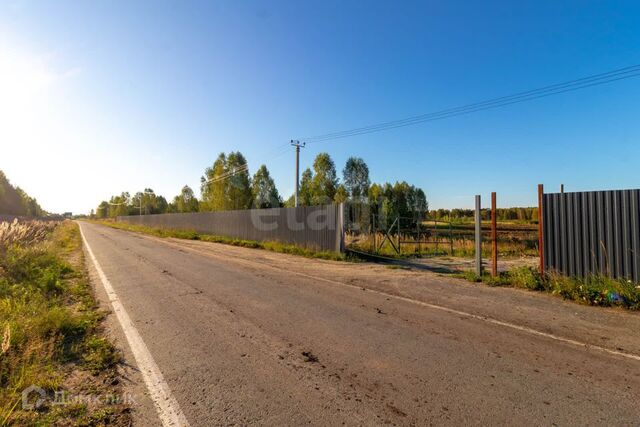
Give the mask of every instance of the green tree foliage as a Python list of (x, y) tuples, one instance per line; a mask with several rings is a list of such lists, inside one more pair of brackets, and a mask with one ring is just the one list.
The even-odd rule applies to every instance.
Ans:
[(284, 201), (283, 206), (284, 207), (288, 208), (295, 207), (295, 195), (292, 194), (289, 198)]
[[(249, 175), (246, 160), (240, 152), (221, 153), (201, 178), (201, 188), (202, 196), (199, 202), (194, 195), (192, 189), (187, 186), (168, 204), (164, 197), (156, 195), (150, 188), (131, 197), (126, 193), (112, 197), (109, 202), (103, 200), (94, 213), (97, 218), (114, 217), (120, 215), (152, 214), (170, 212), (214, 211), (248, 209), (252, 207), (265, 208), (283, 206), (294, 206), (294, 196), (283, 202), (266, 166), (262, 165), (251, 179)], [(314, 160), (313, 169), (307, 168), (302, 173), (299, 192), (299, 205), (306, 206), (346, 202), (351, 201), (366, 207), (366, 216), (368, 221), (369, 212), (377, 215), (380, 221), (392, 221), (399, 216), (415, 222), (424, 217), (428, 209), (428, 204), (424, 191), (406, 182), (370, 184), (368, 165), (360, 158), (352, 157), (347, 160), (343, 173), (344, 183), (339, 183), (334, 162), (327, 153), (319, 153)]]
[(205, 174), (201, 179), (201, 198), (200, 211), (209, 211), (224, 210), (225, 200), (225, 190), (226, 184), (224, 177), (226, 170), (226, 156), (224, 153), (220, 153), (217, 159), (216, 159), (211, 167), (206, 168)]
[(304, 206), (311, 206), (313, 203), (313, 172), (308, 168), (303, 171), (300, 182), (299, 195), (299, 205)]
[(195, 196), (193, 190), (186, 184), (182, 189), (179, 195), (175, 196), (172, 203), (169, 206), (168, 211), (171, 212), (181, 213), (190, 212), (197, 212), (199, 209), (199, 201)]
[(166, 213), (168, 210), (168, 203), (164, 197), (156, 195), (152, 190), (147, 188), (142, 192), (136, 193), (132, 198), (128, 192), (123, 192), (119, 195), (113, 196), (107, 201), (102, 201), (96, 209), (95, 214), (95, 218), (113, 218), (119, 216), (146, 214), (153, 214)]
[(312, 201), (314, 205), (331, 204), (333, 201), (338, 183), (338, 180), (335, 165), (328, 153), (321, 153), (316, 156), (313, 164), (314, 174), (312, 180), (311, 190), (312, 196)]
[(110, 206), (108, 202), (106, 201), (102, 201), (97, 208), (95, 212), (95, 214), (96, 218), (101, 219), (109, 217), (109, 210)]
[(230, 210), (239, 209), (246, 209), (250, 207), (253, 198), (248, 170), (246, 168), (246, 160), (240, 152), (231, 152), (228, 156), (223, 153), (220, 154), (212, 166), (207, 168), (203, 177), (201, 177), (201, 186), (202, 200), (200, 209), (204, 211)]
[(3, 172), (0, 170), (0, 214), (37, 217), (43, 216), (46, 214), (34, 198), (27, 195), (23, 190), (18, 187), (13, 187), (8, 180)]
[(428, 211), (428, 204), (425, 193), (421, 189), (402, 181), (394, 184), (386, 183), (382, 185), (378, 184), (371, 185), (368, 192), (368, 198), (372, 213), (376, 214), (379, 226), (388, 226), (398, 217), (415, 221), (422, 219)]
[(128, 192), (124, 192), (117, 196), (112, 196), (109, 201), (108, 216), (114, 218), (112, 217), (120, 216), (129, 215), (129, 208), (130, 196)]
[(228, 184), (226, 194), (226, 208), (235, 210), (242, 209), (247, 209), (251, 207), (253, 197), (251, 189), (251, 184), (248, 169), (237, 173), (233, 173), (237, 170), (246, 166), (247, 162), (244, 156), (239, 152), (231, 152), (227, 158), (227, 170), (233, 174), (225, 180)]
[(266, 165), (263, 164), (254, 175), (252, 181), (253, 206), (257, 208), (273, 208), (282, 206), (282, 201), (274, 182), (270, 175)]
[[(510, 221), (524, 223), (537, 223), (538, 219), (538, 207), (511, 207), (509, 208), (500, 208), (496, 209), (497, 221)], [(475, 213), (474, 209), (459, 209), (440, 209), (430, 212), (430, 216), (437, 219), (456, 221), (473, 221)], [(482, 209), (480, 217), (484, 220), (490, 220), (490, 209)]]
[(359, 201), (367, 197), (370, 184), (369, 173), (369, 169), (368, 167), (362, 158), (354, 157), (350, 157), (347, 161), (344, 169), (343, 170), (343, 183), (349, 198), (355, 201)]
[(36, 199), (31, 197), (19, 187), (16, 187), (16, 191), (20, 196), (24, 213), (23, 215), (31, 217), (40, 217), (46, 214), (37, 202)]
[(339, 184), (336, 190), (334, 197), (334, 202), (338, 204), (346, 202), (348, 200), (349, 196), (345, 186), (343, 184)]
[(137, 192), (131, 199), (131, 201), (128, 207), (128, 214), (133, 215), (140, 214), (141, 211), (143, 215), (166, 213), (168, 209), (168, 204), (166, 200), (163, 196), (156, 195), (152, 189), (147, 188), (142, 192)]

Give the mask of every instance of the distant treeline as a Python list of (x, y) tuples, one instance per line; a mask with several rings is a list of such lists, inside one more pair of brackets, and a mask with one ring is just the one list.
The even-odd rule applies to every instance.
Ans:
[[(232, 152), (228, 154), (221, 153), (210, 167), (206, 168), (201, 180), (199, 200), (189, 186), (184, 186), (179, 194), (169, 201), (148, 188), (133, 195), (124, 192), (100, 203), (92, 216), (102, 218), (126, 215), (234, 210), (256, 208), (291, 207), (295, 205), (295, 196), (291, 195), (288, 199), (283, 200), (266, 166), (262, 164), (252, 177), (250, 176), (245, 157), (239, 152)], [(348, 159), (342, 171), (342, 180), (338, 176), (335, 165), (328, 153), (321, 153), (316, 156), (312, 167), (302, 171), (299, 192), (299, 205), (307, 206), (347, 202), (345, 201), (366, 202), (376, 206), (377, 211), (391, 217), (399, 216), (423, 217), (429, 208), (424, 191), (405, 182), (371, 184), (368, 165), (361, 158), (353, 157)]]
[[(538, 222), (538, 207), (512, 207), (510, 208), (496, 208), (497, 220), (503, 221)], [(429, 218), (440, 220), (449, 220), (453, 221), (468, 220), (473, 220), (475, 213), (474, 209), (438, 209), (429, 212)], [(483, 220), (491, 220), (491, 215), (490, 209), (481, 209), (481, 216)]]
[[(130, 215), (186, 212), (201, 212), (246, 209), (259, 209), (279, 207), (291, 207), (295, 205), (295, 194), (283, 200), (266, 166), (260, 166), (253, 176), (250, 176), (245, 157), (239, 152), (232, 152), (228, 154), (221, 153), (200, 179), (200, 199), (195, 195), (193, 189), (185, 185), (179, 194), (169, 201), (149, 188), (134, 194), (124, 192), (100, 203), (96, 210), (91, 212), (92, 216), (102, 218)], [(426, 196), (422, 190), (405, 182), (371, 184), (369, 177), (369, 168), (362, 158), (352, 157), (348, 159), (342, 172), (342, 181), (339, 177), (334, 163), (328, 153), (321, 153), (316, 156), (312, 168), (305, 169), (301, 174), (299, 194), (299, 206), (310, 206), (350, 201), (369, 202), (388, 217), (402, 216), (423, 217), (428, 208)]]
[(11, 185), (3, 171), (0, 171), (0, 214), (21, 216), (40, 217), (46, 215), (46, 213), (37, 202), (36, 199), (29, 196), (19, 187), (15, 187)]

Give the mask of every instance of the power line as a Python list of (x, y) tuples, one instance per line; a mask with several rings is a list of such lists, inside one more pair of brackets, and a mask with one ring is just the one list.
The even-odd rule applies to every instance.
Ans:
[(248, 165), (249, 164), (245, 163), (236, 167), (229, 171), (225, 172), (222, 174), (209, 179), (202, 182), (204, 184), (214, 183), (235, 175), (241, 172), (248, 171)]
[[(221, 181), (228, 178), (232, 177), (240, 173), (248, 170), (248, 163), (245, 163), (238, 166), (232, 170), (225, 172), (222, 174), (209, 179), (202, 182), (202, 184), (210, 184)], [(289, 152), (290, 150), (290, 144), (288, 143), (277, 147), (269, 152), (276, 153), (268, 159), (271, 160), (281, 156)]]
[(600, 74), (540, 88), (472, 104), (394, 121), (343, 131), (331, 133), (309, 138), (307, 140), (315, 142), (377, 131), (384, 130), (407, 125), (411, 125), (423, 122), (487, 109), (529, 100), (597, 85), (640, 75), (640, 65), (633, 66)]
[(414, 125), (426, 122), (438, 120), (504, 106), (568, 92), (630, 78), (640, 76), (640, 64), (631, 66), (607, 72), (522, 92), (507, 96), (500, 97), (458, 107), (451, 108), (435, 112), (392, 121), (341, 131), (324, 134), (303, 139), (308, 143), (327, 141)]

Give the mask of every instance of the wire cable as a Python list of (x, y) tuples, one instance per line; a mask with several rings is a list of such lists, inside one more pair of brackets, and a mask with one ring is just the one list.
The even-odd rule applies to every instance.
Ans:
[(636, 77), (640, 75), (640, 64), (607, 72), (531, 90), (458, 107), (451, 108), (435, 112), (411, 117), (404, 119), (392, 121), (341, 131), (301, 139), (310, 142), (319, 142), (343, 138), (376, 132), (442, 119), (508, 105), (581, 89), (625, 79)]

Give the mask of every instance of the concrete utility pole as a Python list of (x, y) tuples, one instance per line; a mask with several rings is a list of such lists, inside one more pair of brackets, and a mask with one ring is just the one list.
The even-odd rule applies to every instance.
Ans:
[(482, 245), (481, 222), (481, 196), (476, 194), (475, 199), (475, 269), (476, 273), (480, 278), (482, 275)]
[(301, 142), (297, 140), (291, 140), (291, 145), (296, 147), (296, 173), (295, 171), (296, 176), (295, 181), (295, 206), (298, 207), (299, 205), (299, 164), (300, 148), (305, 146), (306, 144), (305, 142)]

